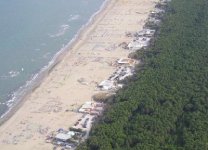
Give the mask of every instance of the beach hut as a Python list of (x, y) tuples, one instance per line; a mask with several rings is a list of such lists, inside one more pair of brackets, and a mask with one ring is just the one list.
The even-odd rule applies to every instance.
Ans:
[(135, 64), (137, 62), (133, 59), (127, 58), (122, 58), (120, 59), (116, 62), (120, 65), (124, 65), (131, 66)]
[(160, 24), (161, 20), (154, 18), (148, 18), (148, 22), (153, 24), (158, 25)]
[(74, 131), (71, 131), (67, 132), (67, 135), (70, 135), (72, 138), (75, 134), (75, 132)]
[(73, 137), (71, 136), (73, 135), (62, 133), (58, 133), (55, 137), (56, 140), (58, 141), (65, 142)]
[(139, 49), (144, 48), (148, 46), (149, 46), (149, 45), (151, 38), (147, 37), (140, 37), (138, 38), (133, 41), (129, 43), (128, 48), (131, 50), (135, 50), (133, 51), (137, 50), (141, 50)]
[(130, 71), (132, 70), (126, 70), (125, 74), (124, 75), (119, 77), (119, 81), (121, 81), (128, 77), (133, 75), (134, 74)]
[(144, 46), (142, 44), (136, 41), (133, 41), (128, 44), (128, 48), (131, 50), (139, 50)]
[(111, 90), (115, 88), (115, 82), (113, 81), (107, 80), (105, 80), (101, 82), (98, 86), (99, 87), (103, 90)]
[(137, 37), (151, 37), (155, 34), (155, 30), (149, 29), (144, 29), (136, 33)]
[(94, 103), (90, 101), (85, 103), (84, 103), (80, 109), (79, 108), (79, 112), (84, 113), (90, 113), (90, 110), (91, 112), (94, 108)]

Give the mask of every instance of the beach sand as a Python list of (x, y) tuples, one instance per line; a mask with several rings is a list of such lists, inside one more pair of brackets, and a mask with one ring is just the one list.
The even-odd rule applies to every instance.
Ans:
[(123, 42), (130, 42), (132, 39), (125, 36), (125, 32), (132, 31), (137, 31), (141, 30), (150, 11), (153, 10), (156, 0), (110, 0), (108, 4), (93, 20), (93, 21), (84, 31), (73, 46), (63, 58), (61, 62), (53, 68), (49, 75), (45, 78), (40, 86), (34, 90), (31, 94), (27, 96), (25, 101), (13, 116), (0, 127), (0, 144), (2, 150), (50, 150), (54, 147), (50, 144), (44, 142), (47, 134), (60, 128), (68, 129), (71, 126), (81, 117), (81, 114), (71, 111), (72, 110), (77, 108), (86, 101), (90, 101), (93, 94), (98, 93), (97, 84), (106, 79), (115, 71), (116, 67), (112, 65), (117, 59), (127, 57), (130, 51), (123, 49), (117, 45)]

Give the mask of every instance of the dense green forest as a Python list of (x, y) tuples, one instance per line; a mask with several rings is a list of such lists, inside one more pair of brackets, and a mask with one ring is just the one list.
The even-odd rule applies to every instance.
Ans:
[(208, 0), (172, 0), (167, 12), (163, 18), (163, 22), (159, 30), (160, 33), (152, 47), (145, 51), (138, 52), (144, 62), (143, 66), (139, 66), (138, 72), (132, 81), (125, 88), (120, 91), (99, 122), (94, 126), (89, 139), (77, 149), (84, 150), (90, 149), (93, 150), (109, 150), (113, 149), (118, 150), (208, 150)]

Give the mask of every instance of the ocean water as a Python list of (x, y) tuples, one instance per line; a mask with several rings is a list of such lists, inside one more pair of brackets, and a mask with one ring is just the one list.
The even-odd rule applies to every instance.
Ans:
[(26, 85), (30, 85), (32, 79), (40, 72), (42, 68), (48, 65), (49, 63), (60, 50), (62, 48), (73, 39), (83, 25), (87, 23), (92, 15), (99, 10), (105, 0), (0, 0), (0, 116), (1, 116), (10, 109), (17, 100), (15, 97), (23, 91)]

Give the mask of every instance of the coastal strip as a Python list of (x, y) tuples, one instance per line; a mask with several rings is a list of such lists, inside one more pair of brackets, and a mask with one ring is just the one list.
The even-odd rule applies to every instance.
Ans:
[(97, 20), (97, 17), (99, 17), (99, 14), (103, 13), (107, 6), (110, 7), (110, 6), (113, 7), (113, 3), (114, 5), (116, 1), (110, 3), (110, 0), (105, 0), (97, 12), (93, 14), (87, 23), (83, 25), (74, 37), (68, 44), (58, 51), (48, 64), (49, 65), (44, 66), (38, 73), (32, 76), (32, 78), (27, 81), (25, 85), (21, 86), (18, 90), (13, 93), (10, 100), (9, 109), (1, 116), (0, 117), (0, 125), (1, 125), (5, 122), (22, 106), (29, 95), (33, 92), (40, 86), (42, 82), (59, 63), (64, 57), (67, 53), (70, 53), (70, 50), (74, 48), (73, 47), (79, 40), (85, 32), (85, 31), (89, 26), (93, 24), (94, 20)]
[[(77, 39), (75, 43), (63, 57), (57, 66), (47, 75), (39, 86), (33, 92), (26, 96), (24, 103), (12, 117), (0, 127), (0, 141), (2, 149), (50, 149), (53, 147), (49, 144), (45, 143), (45, 137), (47, 133), (62, 128), (67, 129), (75, 123), (77, 119), (81, 117), (81, 114), (69, 110), (78, 108), (87, 101), (91, 100), (92, 95), (96, 94), (99, 90), (97, 87), (98, 83), (109, 77), (116, 69), (112, 64), (120, 58), (127, 57), (130, 52), (118, 46), (120, 43), (132, 41), (124, 34), (127, 32), (141, 30), (149, 13), (154, 7), (156, 1), (141, 0), (143, 1), (131, 0), (113, 0), (108, 3), (103, 11), (96, 16), (94, 20), (82, 33)], [(84, 79), (86, 84), (80, 84), (80, 79)]]

